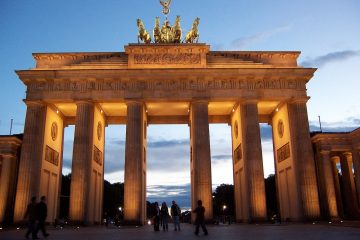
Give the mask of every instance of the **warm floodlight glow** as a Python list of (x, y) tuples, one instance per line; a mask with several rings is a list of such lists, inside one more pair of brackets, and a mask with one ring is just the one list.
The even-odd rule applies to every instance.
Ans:
[(148, 225), (151, 225), (151, 220), (148, 220), (147, 224), (148, 222)]
[(59, 114), (59, 110), (57, 108), (56, 113)]
[(101, 110), (101, 115), (103, 112), (103, 110)]
[(122, 211), (122, 207), (121, 206), (117, 209), (120, 211)]
[(227, 206), (225, 205), (223, 205), (223, 210), (226, 210)]
[(233, 107), (232, 112), (235, 112), (235, 109)]
[(276, 108), (276, 112), (280, 111), (278, 110), (280, 109)]

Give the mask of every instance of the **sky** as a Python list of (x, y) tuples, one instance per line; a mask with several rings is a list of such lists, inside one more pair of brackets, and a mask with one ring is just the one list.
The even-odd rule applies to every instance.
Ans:
[[(211, 50), (302, 51), (297, 63), (303, 66), (318, 68), (314, 76), (307, 85), (307, 93), (311, 97), (308, 103), (308, 114), (311, 130), (319, 130), (318, 116), (321, 116), (322, 131), (350, 131), (360, 126), (360, 103), (359, 99), (360, 79), (360, 1), (354, 0), (278, 0), (274, 1), (262, 0), (229, 0), (225, 1), (211, 0), (173, 0), (170, 6), (169, 20), (173, 23), (177, 14), (181, 16), (181, 25), (184, 32), (188, 31), (195, 17), (200, 17), (200, 42), (209, 44)], [(123, 46), (137, 41), (136, 19), (141, 18), (149, 32), (157, 15), (163, 19), (162, 8), (158, 0), (123, 1), (119, 0), (64, 0), (58, 1), (36, 0), (0, 0), (0, 135), (7, 135), (10, 131), (10, 123), (13, 118), (12, 133), (23, 133), (26, 109), (24, 102), (26, 88), (13, 71), (35, 67), (31, 53), (38, 52), (111, 52), (124, 51)], [(190, 168), (189, 159), (189, 129), (187, 125), (150, 125), (148, 129), (147, 173), (148, 195), (149, 199), (155, 199), (161, 195), (169, 197), (189, 199)], [(232, 183), (230, 127), (224, 124), (211, 124), (210, 129), (213, 183), (214, 187), (222, 183)], [(112, 182), (123, 181), (125, 134), (125, 126), (118, 125), (106, 127), (105, 178)], [(274, 168), (270, 127), (262, 123), (261, 128), (265, 177), (274, 172)], [(64, 173), (69, 173), (71, 166), (74, 126), (70, 126), (65, 129), (64, 150)]]

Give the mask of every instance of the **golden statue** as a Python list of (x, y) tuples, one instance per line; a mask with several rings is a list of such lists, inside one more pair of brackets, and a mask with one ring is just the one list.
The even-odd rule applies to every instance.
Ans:
[(161, 43), (161, 37), (160, 22), (159, 17), (156, 17), (155, 20), (155, 25), (153, 31), (154, 42), (157, 43)]
[(138, 33), (138, 43), (140, 43), (140, 40), (145, 43), (148, 44), (151, 42), (151, 37), (149, 33), (148, 34), (141, 19), (137, 19), (137, 25), (139, 30)]
[(176, 43), (181, 43), (182, 31), (180, 24), (180, 16), (177, 16), (175, 22), (173, 29), (174, 35), (173, 33), (174, 37), (173, 42)]
[(194, 21), (192, 25), (192, 26), (191, 30), (187, 33), (184, 41), (186, 43), (195, 43), (193, 42), (197, 43), (199, 38), (199, 34), (198, 30), (199, 20), (201, 20), (197, 17)]

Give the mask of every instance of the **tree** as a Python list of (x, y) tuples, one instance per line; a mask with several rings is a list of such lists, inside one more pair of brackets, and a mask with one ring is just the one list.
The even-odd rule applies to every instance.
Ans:
[[(230, 184), (221, 184), (221, 185), (217, 187), (213, 193), (213, 210), (214, 216), (224, 215), (225, 214), (229, 216), (235, 216), (235, 210), (234, 189), (234, 185)], [(226, 206), (225, 210), (224, 206)]]

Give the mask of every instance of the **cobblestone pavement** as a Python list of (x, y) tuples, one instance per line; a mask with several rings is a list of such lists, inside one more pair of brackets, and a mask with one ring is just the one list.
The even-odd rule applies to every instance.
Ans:
[[(180, 232), (175, 232), (170, 224), (169, 232), (154, 232), (152, 226), (136, 227), (111, 227), (107, 228), (103, 226), (83, 227), (67, 227), (63, 229), (58, 229), (50, 227), (47, 228), (50, 235), (47, 239), (52, 240), (117, 240), (121, 239), (132, 240), (149, 240), (154, 239), (158, 240), (167, 239), (175, 240), (206, 239), (217, 239), (255, 240), (260, 239), (275, 240), (288, 239), (295, 240), (299, 239), (313, 240), (329, 240), (336, 239), (349, 240), (353, 239), (360, 240), (360, 222), (353, 222), (333, 223), (331, 224), (324, 222), (313, 224), (283, 224), (279, 225), (263, 224), (243, 224), (221, 225), (208, 225), (209, 235), (205, 237), (201, 231), (198, 237), (194, 235), (194, 226), (189, 224), (181, 224), (182, 228)], [(25, 239), (25, 235), (26, 229), (22, 228), (18, 229), (14, 228), (0, 230), (0, 240), (16, 240)], [(45, 238), (39, 233), (40, 240)]]

